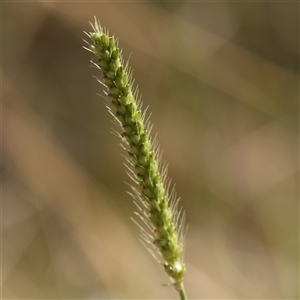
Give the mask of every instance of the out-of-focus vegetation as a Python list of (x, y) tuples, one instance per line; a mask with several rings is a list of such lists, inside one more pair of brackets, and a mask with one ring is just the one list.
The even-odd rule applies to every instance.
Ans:
[(83, 30), (89, 31), (94, 15), (119, 38), (125, 57), (131, 56), (130, 62), (145, 103), (153, 113), (151, 118), (172, 177), (186, 210), (189, 227), (186, 244), (187, 271), (185, 285), (189, 299), (212, 298), (299, 299), (299, 218), (298, 193), (299, 3), (175, 2), (6, 2), (2, 3), (2, 66), (3, 132), (2, 188), (2, 265), (3, 299), (84, 299), (177, 298), (174, 289), (160, 285), (168, 282), (164, 272), (157, 267), (138, 240), (138, 229), (130, 220), (134, 207), (131, 198), (126, 193), (128, 179), (125, 173), (118, 138), (111, 134), (111, 118), (97, 93), (102, 93), (102, 88), (91, 76), (100, 74), (88, 64), (93, 55), (82, 49)]

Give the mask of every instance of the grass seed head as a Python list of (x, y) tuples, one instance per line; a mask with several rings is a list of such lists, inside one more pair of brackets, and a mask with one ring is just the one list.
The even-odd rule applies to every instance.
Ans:
[(132, 185), (132, 195), (138, 208), (138, 216), (142, 222), (139, 226), (141, 230), (141, 235), (146, 244), (152, 243), (157, 251), (156, 257), (160, 257), (159, 261), (167, 274), (171, 277), (176, 288), (180, 288), (186, 269), (182, 260), (184, 243), (183, 234), (182, 214), (177, 208), (178, 200), (175, 193), (168, 194), (166, 169), (161, 167), (158, 150), (154, 147), (150, 135), (151, 128), (148, 121), (145, 121), (145, 114), (140, 111), (142, 105), (139, 99), (137, 88), (133, 87), (132, 72), (128, 65), (124, 63), (122, 52), (118, 47), (118, 41), (114, 36), (110, 36), (107, 30), (95, 19), (95, 23), (91, 24), (94, 31), (87, 34), (90, 38), (89, 50), (96, 55), (98, 61), (94, 63), (103, 73), (103, 84), (106, 88), (105, 93), (109, 102), (110, 111), (120, 125), (122, 131), (120, 135), (127, 151), (130, 162), (129, 166), (130, 170), (129, 175), (139, 187)]

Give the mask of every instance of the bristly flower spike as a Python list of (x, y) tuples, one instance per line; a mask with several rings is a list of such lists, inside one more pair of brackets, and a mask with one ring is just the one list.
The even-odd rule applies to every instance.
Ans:
[[(149, 125), (149, 120), (142, 111), (142, 103), (138, 94), (138, 88), (133, 86), (134, 82), (131, 70), (128, 63), (124, 64), (122, 51), (118, 46), (118, 40), (113, 36), (109, 36), (108, 30), (102, 27), (95, 17), (95, 23), (91, 25), (94, 32), (86, 33), (91, 40), (87, 49), (96, 55), (97, 61), (91, 63), (102, 71), (103, 78), (100, 82), (104, 85), (106, 98), (108, 102), (107, 107), (120, 126), (122, 131), (120, 135), (125, 149), (129, 155), (126, 166), (129, 170), (128, 175), (139, 187), (132, 186), (132, 195), (138, 210), (137, 214), (142, 224), (135, 221), (140, 226), (142, 242), (156, 258), (170, 277), (182, 300), (186, 299), (182, 281), (186, 270), (183, 257), (185, 228), (183, 222), (185, 217), (182, 209), (178, 210), (178, 199), (175, 192), (166, 176), (167, 166), (160, 164), (160, 153), (157, 144), (150, 136), (152, 126)], [(156, 248), (158, 256), (152, 252)]]

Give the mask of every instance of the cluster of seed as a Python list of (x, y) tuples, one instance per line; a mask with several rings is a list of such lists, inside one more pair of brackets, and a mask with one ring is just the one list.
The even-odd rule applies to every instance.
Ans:
[[(102, 82), (106, 89), (105, 93), (111, 104), (110, 111), (120, 124), (122, 129), (121, 137), (127, 142), (127, 149), (134, 172), (133, 178), (140, 186), (138, 199), (142, 202), (144, 220), (148, 228), (151, 229), (153, 238), (152, 242), (159, 251), (163, 259), (163, 265), (166, 272), (174, 281), (175, 286), (179, 287), (183, 279), (185, 272), (185, 266), (181, 259), (183, 250), (183, 242), (179, 236), (178, 220), (178, 213), (175, 212), (176, 204), (170, 205), (169, 193), (164, 186), (165, 178), (161, 173), (157, 159), (157, 152), (153, 150), (154, 146), (150, 138), (150, 133), (149, 126), (144, 123), (145, 115), (141, 113), (141, 105), (137, 98), (137, 90), (133, 91), (133, 83), (128, 65), (124, 65), (121, 50), (119, 49), (117, 40), (106, 31), (96, 22), (93, 27), (94, 32), (88, 34), (92, 42), (88, 48), (96, 55), (98, 60), (94, 64), (103, 72), (103, 78)], [(177, 218), (173, 219), (176, 213)]]

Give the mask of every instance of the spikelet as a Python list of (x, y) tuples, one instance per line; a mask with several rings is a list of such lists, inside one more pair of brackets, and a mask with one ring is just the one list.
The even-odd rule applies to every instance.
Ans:
[(142, 103), (132, 77), (132, 71), (122, 56), (122, 51), (118, 46), (118, 40), (113, 36), (109, 36), (109, 32), (99, 24), (95, 17), (95, 23), (91, 25), (94, 32), (86, 33), (90, 40), (85, 48), (96, 55), (97, 61), (92, 63), (103, 72), (102, 84), (105, 88), (105, 92), (108, 110), (120, 126), (122, 131), (119, 135), (124, 143), (124, 147), (128, 154), (127, 161), (128, 173), (134, 184), (130, 193), (137, 208), (137, 214), (139, 221), (134, 221), (139, 225), (143, 243), (151, 253), (155, 256), (169, 276), (182, 297), (184, 292), (182, 282), (186, 269), (183, 261), (184, 239), (184, 213), (182, 209), (178, 210), (178, 199), (170, 181), (167, 177), (167, 167), (160, 164), (160, 156), (157, 144), (151, 139), (150, 134), (152, 128), (149, 124), (149, 119), (146, 119), (145, 111), (142, 113)]

